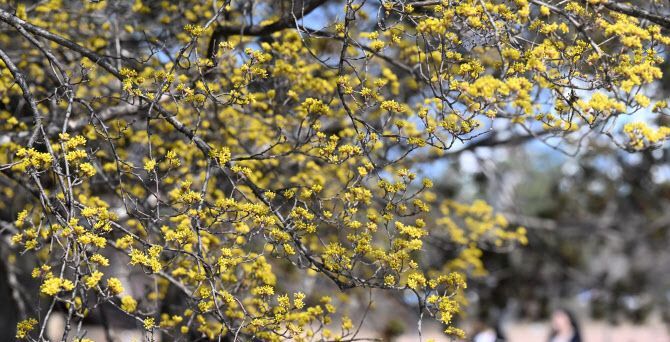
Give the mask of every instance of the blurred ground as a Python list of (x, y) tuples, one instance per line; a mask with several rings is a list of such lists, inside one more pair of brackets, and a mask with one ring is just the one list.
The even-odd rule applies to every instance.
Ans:
[[(583, 333), (584, 342), (670, 342), (670, 335), (666, 327), (661, 322), (651, 322), (644, 325), (637, 325), (627, 324), (613, 325), (601, 322), (582, 322), (581, 326)], [(509, 342), (547, 342), (548, 324), (540, 322), (521, 322), (519, 323), (511, 323), (504, 326), (505, 333)], [(439, 326), (428, 323), (423, 330), (423, 342), (432, 337), (436, 342), (451, 341), (442, 334)], [(139, 330), (112, 331), (115, 340), (120, 342), (131, 341), (142, 341), (142, 336)], [(61, 315), (56, 315), (49, 327), (49, 337), (53, 340), (59, 340), (62, 333), (63, 321)], [(89, 326), (82, 326), (87, 332), (87, 337), (97, 341), (106, 341), (103, 330), (99, 327)], [(409, 328), (406, 333), (398, 337), (394, 342), (419, 342), (417, 331)], [(362, 331), (359, 337), (379, 337), (377, 333), (373, 331)], [(415, 327), (414, 322), (410, 326)]]
[[(643, 325), (622, 324), (618, 325), (612, 325), (601, 322), (583, 322), (581, 327), (582, 331), (583, 342), (670, 342), (670, 335), (666, 327), (660, 323), (650, 323)], [(509, 342), (546, 342), (548, 334), (548, 323), (534, 322), (522, 323), (517, 323), (507, 324), (504, 328), (507, 338)], [(424, 341), (429, 338), (434, 338), (436, 342), (449, 341), (448, 338), (443, 337), (438, 329), (433, 327), (428, 331), (424, 331)], [(398, 338), (397, 342), (413, 342), (418, 341), (417, 335), (413, 332), (409, 331)]]
[[(659, 323), (657, 324), (651, 323), (643, 326), (627, 324), (623, 324), (615, 326), (600, 322), (589, 322), (582, 325), (582, 331), (584, 342), (666, 342), (670, 341), (670, 336), (666, 327)], [(508, 339), (512, 342), (537, 341), (546, 341), (548, 330), (547, 324), (533, 323), (527, 324), (518, 324), (510, 325), (507, 331), (508, 335)]]

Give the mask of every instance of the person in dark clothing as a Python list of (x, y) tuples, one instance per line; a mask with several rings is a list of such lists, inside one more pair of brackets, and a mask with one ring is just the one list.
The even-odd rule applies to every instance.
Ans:
[(551, 319), (551, 331), (549, 337), (548, 342), (582, 342), (581, 334), (579, 328), (576, 318), (571, 312), (565, 309), (558, 309), (553, 312)]

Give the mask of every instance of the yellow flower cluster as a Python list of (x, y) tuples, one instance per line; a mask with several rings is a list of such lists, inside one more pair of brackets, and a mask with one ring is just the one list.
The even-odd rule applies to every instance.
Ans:
[(92, 288), (96, 287), (102, 278), (103, 274), (102, 272), (98, 271), (94, 271), (88, 276), (84, 277), (84, 282), (88, 288)]
[(28, 338), (28, 334), (32, 331), (37, 324), (39, 322), (34, 318), (30, 318), (23, 320), (18, 323), (16, 329), (16, 335), (15, 335), (17, 339), (24, 339)]
[(111, 294), (116, 295), (121, 294), (124, 290), (121, 281), (117, 278), (112, 277), (107, 279), (107, 284), (106, 282), (107, 287)]
[(46, 279), (40, 288), (41, 293), (51, 296), (55, 295), (62, 291), (70, 291), (74, 289), (74, 285), (71, 280), (60, 278), (53, 277)]
[(137, 309), (137, 301), (133, 298), (130, 296), (123, 296), (121, 299), (121, 309), (127, 312), (132, 313)]
[(152, 245), (148, 250), (146, 254), (141, 251), (137, 249), (131, 248), (130, 253), (129, 251), (130, 263), (132, 265), (142, 265), (147, 267), (151, 269), (155, 273), (161, 271), (163, 266), (159, 258), (163, 248), (157, 245)]
[(650, 145), (655, 145), (669, 138), (670, 136), (670, 127), (662, 126), (657, 129), (653, 129), (643, 122), (632, 122), (626, 124), (623, 129), (629, 140), (628, 145), (635, 150), (640, 150)]
[(16, 164), (12, 166), (12, 170), (24, 172), (28, 170), (28, 168), (33, 168), (36, 170), (43, 170), (49, 167), (53, 161), (52, 156), (47, 152), (39, 152), (33, 148), (27, 149), (21, 148), (16, 152), (16, 156), (21, 159)]

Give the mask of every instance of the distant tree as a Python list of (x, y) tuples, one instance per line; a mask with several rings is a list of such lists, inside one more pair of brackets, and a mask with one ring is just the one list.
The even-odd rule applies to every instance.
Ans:
[[(664, 270), (670, 255), (665, 245), (670, 233), (670, 217), (667, 213), (670, 206), (670, 175), (667, 148), (633, 154), (611, 148), (605, 144), (591, 144), (588, 151), (584, 151), (576, 158), (562, 156), (553, 150), (536, 148), (516, 149), (501, 147), (491, 151), (475, 150), (474, 158), (495, 155), (475, 170), (464, 170), (455, 163), (451, 168), (455, 178), (470, 178), (476, 190), (467, 195), (456, 181), (448, 184), (436, 183), (436, 191), (446, 188), (462, 200), (475, 196), (485, 198), (513, 224), (527, 226), (529, 245), (509, 253), (501, 253), (495, 249), (484, 249), (483, 263), (489, 274), (479, 280), (469, 282), (468, 292), (476, 293), (477, 303), (471, 306), (484, 312), (498, 312), (536, 319), (548, 316), (551, 309), (562, 303), (577, 302), (584, 304), (593, 318), (620, 321), (644, 322), (652, 314), (661, 314), (665, 319), (669, 319), (667, 291), (670, 281)], [(450, 256), (435, 257), (436, 264)]]

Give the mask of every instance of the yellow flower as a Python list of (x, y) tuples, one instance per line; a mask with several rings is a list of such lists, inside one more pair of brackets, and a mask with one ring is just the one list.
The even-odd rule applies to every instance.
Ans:
[(407, 286), (412, 289), (417, 290), (422, 287), (426, 286), (426, 278), (420, 273), (413, 273), (408, 276), (407, 282)]
[(550, 14), (551, 13), (549, 8), (545, 6), (541, 6), (540, 8), (540, 12), (542, 16), (549, 16)]
[(152, 172), (155, 168), (156, 164), (156, 160), (152, 159), (148, 159), (144, 164), (144, 170), (146, 170), (148, 172)]
[(86, 138), (82, 136), (75, 136), (74, 138), (70, 138), (68, 133), (63, 134), (65, 135), (61, 135), (61, 140), (65, 141), (65, 145), (66, 149), (70, 150), (75, 148), (86, 144)]
[(97, 254), (97, 253), (92, 256), (91, 256), (90, 260), (95, 263), (102, 266), (109, 266), (109, 260), (105, 257), (100, 254)]
[(33, 330), (35, 326), (38, 322), (35, 318), (29, 318), (18, 322), (16, 330), (17, 330), (16, 334), (16, 338), (18, 339), (22, 339), (27, 338), (29, 333)]
[(107, 287), (111, 294), (116, 295), (121, 294), (124, 290), (124, 289), (121, 282), (118, 278), (112, 277), (108, 279), (107, 280)]
[(385, 44), (383, 41), (379, 40), (373, 40), (370, 45), (370, 48), (375, 51), (378, 51), (384, 48)]
[(88, 289), (96, 287), (97, 286), (103, 275), (103, 273), (99, 271), (94, 271), (88, 276), (84, 278), (84, 281)]
[(61, 278), (49, 278), (41, 285), (40, 289), (41, 293), (51, 296), (55, 295), (62, 291), (70, 291), (74, 288), (74, 284), (69, 280)]
[(229, 148), (227, 147), (222, 147), (218, 149), (212, 149), (210, 153), (211, 157), (215, 158), (218, 163), (222, 165), (224, 165), (230, 161), (231, 159), (231, 152)]
[(128, 295), (121, 297), (121, 309), (127, 312), (132, 313), (137, 309), (137, 301), (132, 297)]
[(145, 330), (149, 330), (148, 331), (153, 329), (155, 325), (155, 322), (154, 318), (150, 317), (144, 320), (144, 326)]
[(75, 151), (68, 152), (66, 155), (66, 160), (69, 162), (78, 161), (78, 160), (86, 158), (88, 156), (86, 151), (82, 150), (73, 150)]
[(189, 25), (185, 25), (184, 30), (189, 33), (192, 37), (198, 37), (202, 35), (206, 30), (205, 28), (200, 26), (188, 24)]
[(91, 177), (95, 175), (97, 171), (93, 165), (87, 162), (86, 163), (82, 163), (79, 167), (82, 174), (88, 177)]
[(24, 227), (23, 226), (25, 221), (28, 215), (28, 210), (25, 210), (25, 209), (20, 212), (19, 213), (15, 222), (15, 226), (18, 228)]

